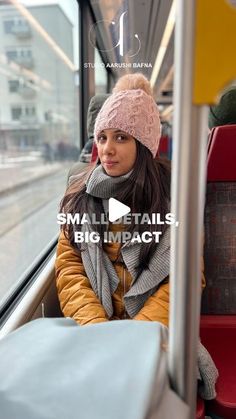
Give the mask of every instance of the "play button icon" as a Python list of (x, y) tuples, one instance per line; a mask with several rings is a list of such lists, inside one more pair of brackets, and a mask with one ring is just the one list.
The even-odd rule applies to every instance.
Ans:
[(108, 217), (110, 222), (113, 222), (117, 220), (123, 216), (129, 213), (132, 210), (128, 206), (113, 198), (110, 198), (108, 204), (109, 217)]

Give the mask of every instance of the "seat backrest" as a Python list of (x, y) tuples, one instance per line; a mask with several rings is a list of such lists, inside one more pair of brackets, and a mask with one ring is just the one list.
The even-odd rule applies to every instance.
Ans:
[(158, 151), (159, 155), (167, 157), (169, 157), (169, 138), (166, 134), (165, 136), (161, 136), (160, 141), (159, 148), (158, 146)]
[(207, 168), (208, 172), (207, 177), (207, 182), (236, 182), (236, 125), (230, 125), (226, 126), (220, 126), (213, 129), (211, 133), (208, 145), (208, 157)]
[(92, 149), (91, 163), (95, 162), (96, 161), (98, 156), (98, 152), (96, 144), (94, 142)]
[(204, 256), (205, 262), (206, 288), (203, 293), (202, 304), (202, 313), (209, 314), (236, 314), (236, 125), (222, 126), (212, 129), (208, 146), (207, 183), (207, 188), (205, 214), (205, 241)]

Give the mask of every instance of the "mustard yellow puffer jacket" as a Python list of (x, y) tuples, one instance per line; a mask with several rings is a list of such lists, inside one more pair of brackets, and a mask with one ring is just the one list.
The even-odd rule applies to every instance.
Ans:
[[(64, 316), (72, 318), (81, 325), (103, 322), (109, 320), (103, 307), (94, 292), (86, 275), (79, 251), (76, 251), (70, 244), (62, 232), (59, 238), (55, 268), (56, 268), (56, 280), (60, 305)], [(129, 290), (132, 279), (130, 274), (121, 262), (117, 262), (119, 252), (121, 243), (106, 243), (103, 248), (108, 255), (114, 266), (120, 281), (119, 285), (112, 297), (113, 302), (114, 314), (112, 320), (128, 318), (124, 308), (123, 300), (123, 296)], [(158, 321), (168, 326), (169, 310), (169, 282), (167, 277), (161, 284), (158, 289), (145, 303), (143, 307), (140, 311), (134, 318), (135, 320)], [(120, 230), (120, 226), (115, 224), (109, 224), (109, 230), (114, 232)], [(205, 287), (205, 279), (202, 271), (202, 287)]]

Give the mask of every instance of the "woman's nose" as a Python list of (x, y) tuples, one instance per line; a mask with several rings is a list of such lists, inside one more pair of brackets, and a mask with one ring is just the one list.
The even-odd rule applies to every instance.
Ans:
[(113, 140), (108, 138), (107, 139), (104, 145), (103, 149), (103, 153), (108, 154), (114, 154), (115, 150), (115, 145)]

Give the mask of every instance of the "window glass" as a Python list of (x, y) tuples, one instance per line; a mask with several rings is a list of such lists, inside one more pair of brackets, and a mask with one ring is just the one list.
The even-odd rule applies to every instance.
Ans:
[(12, 20), (6, 19), (6, 21), (5, 19), (3, 23), (4, 27), (4, 30), (5, 34), (13, 33), (12, 32), (12, 28), (14, 25), (14, 20)]
[(17, 92), (19, 89), (19, 80), (8, 80), (9, 90), (9, 92)]
[(106, 71), (104, 63), (103, 63), (99, 53), (97, 49), (95, 47), (95, 59), (94, 57), (95, 63), (95, 92), (96, 94), (101, 93), (106, 93), (107, 91), (107, 71)]
[(60, 201), (65, 191), (67, 174), (72, 162), (78, 160), (80, 141), (79, 137), (78, 58), (78, 4), (76, 0), (56, 0), (52, 3), (45, 0), (25, 0), (16, 2), (1, 2), (0, 9), (0, 89), (1, 93), (0, 110), (0, 245), (0, 306), (24, 277), (26, 271), (59, 231), (56, 221)]

